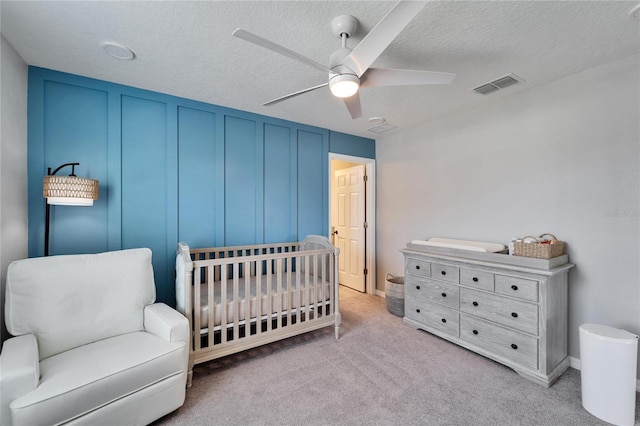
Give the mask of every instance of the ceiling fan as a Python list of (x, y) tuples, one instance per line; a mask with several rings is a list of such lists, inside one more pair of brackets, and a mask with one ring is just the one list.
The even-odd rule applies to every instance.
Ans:
[(342, 15), (332, 19), (332, 32), (342, 40), (342, 47), (331, 54), (328, 67), (323, 65), (285, 47), (239, 28), (233, 32), (233, 36), (281, 54), (329, 74), (328, 82), (292, 93), (266, 102), (263, 106), (272, 105), (299, 95), (328, 86), (334, 96), (342, 98), (352, 118), (356, 119), (362, 116), (362, 110), (358, 92), (360, 88), (383, 86), (418, 85), (437, 85), (450, 83), (456, 75), (451, 73), (413, 70), (370, 68), (372, 64), (385, 49), (421, 10), (426, 2), (408, 1), (400, 1), (386, 14), (354, 49), (347, 48), (347, 39), (356, 32), (358, 21), (354, 16)]

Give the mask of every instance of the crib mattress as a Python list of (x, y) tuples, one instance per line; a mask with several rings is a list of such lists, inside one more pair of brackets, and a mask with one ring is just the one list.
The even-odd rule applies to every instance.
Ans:
[[(283, 274), (280, 292), (278, 292), (276, 274), (271, 274), (271, 298), (268, 293), (268, 276), (262, 274), (259, 292), (256, 276), (251, 276), (249, 286), (249, 296), (247, 304), (245, 278), (239, 279), (237, 298), (234, 303), (233, 280), (227, 280), (226, 287), (226, 324), (232, 324), (235, 320), (236, 309), (238, 313), (238, 320), (249, 320), (258, 317), (258, 307), (260, 316), (281, 312), (285, 312), (291, 308), (295, 309), (302, 308), (309, 304), (313, 304), (329, 300), (331, 292), (331, 283), (325, 280), (317, 279), (311, 274), (308, 285), (303, 274), (300, 278), (302, 282), (298, 285), (295, 275), (291, 275), (291, 283), (287, 289), (287, 277)], [(208, 284), (204, 283), (200, 285), (200, 304), (201, 328), (208, 328), (209, 314), (212, 308), (209, 304), (208, 291)], [(214, 326), (220, 326), (222, 322), (222, 282), (216, 281), (214, 285), (213, 312)]]

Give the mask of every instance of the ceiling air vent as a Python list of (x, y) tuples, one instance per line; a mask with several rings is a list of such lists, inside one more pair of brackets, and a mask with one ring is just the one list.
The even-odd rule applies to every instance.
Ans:
[(383, 123), (385, 124), (380, 124), (371, 128), (368, 129), (368, 131), (378, 134), (386, 132), (391, 130), (397, 128), (397, 126), (387, 123)]
[(492, 81), (481, 85), (474, 88), (470, 90), (472, 90), (479, 94), (486, 95), (519, 83), (525, 81), (519, 77), (518, 77), (513, 74), (510, 74)]

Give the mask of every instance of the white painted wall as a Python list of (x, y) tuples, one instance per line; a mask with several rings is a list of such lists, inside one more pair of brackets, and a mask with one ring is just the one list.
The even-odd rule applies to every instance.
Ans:
[(4, 301), (6, 270), (11, 261), (27, 257), (27, 97), (27, 65), (2, 35), (0, 49), (0, 209), (0, 304), (2, 313), (0, 323), (0, 337), (3, 342), (7, 337), (4, 322)]
[(588, 322), (606, 324), (640, 334), (640, 56), (635, 56), (586, 71), (552, 83), (502, 97), (483, 107), (465, 111), (418, 127), (397, 131), (376, 140), (378, 176), (377, 211), (378, 283), (384, 283), (385, 273), (403, 274), (403, 258), (399, 251), (408, 241), (436, 236), (507, 243), (513, 237), (551, 232), (567, 243), (570, 260), (577, 265), (570, 273), (569, 310), (569, 355), (579, 359), (578, 325)]

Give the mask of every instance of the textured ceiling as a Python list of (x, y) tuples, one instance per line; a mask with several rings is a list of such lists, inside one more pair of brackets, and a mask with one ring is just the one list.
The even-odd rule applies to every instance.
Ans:
[[(234, 29), (239, 27), (292, 49), (320, 63), (327, 64), (330, 54), (340, 46), (340, 40), (332, 34), (330, 24), (335, 15), (352, 14), (361, 22), (358, 33), (347, 44), (353, 48), (396, 2), (334, 1), (199, 1), (42, 1), (5, 1), (0, 2), (1, 32), (28, 64), (105, 80), (354, 134), (375, 138), (368, 117), (383, 116), (388, 123), (405, 128), (431, 120), (606, 63), (640, 53), (640, 20), (631, 18), (628, 13), (639, 1), (438, 1), (427, 3), (422, 10), (376, 61), (373, 66), (451, 72), (458, 75), (449, 86), (411, 86), (362, 89), (363, 118), (352, 120), (342, 102), (331, 96), (327, 88), (308, 93), (269, 107), (260, 106), (264, 102), (289, 93), (326, 82), (327, 76), (322, 72), (231, 36)], [(468, 89), (513, 72), (526, 82), (487, 96), (479, 95)], [(107, 56), (100, 46), (106, 40), (128, 45), (138, 57), (133, 61), (120, 61)]]

